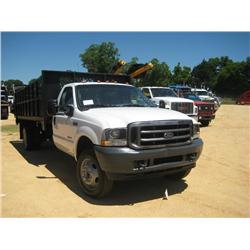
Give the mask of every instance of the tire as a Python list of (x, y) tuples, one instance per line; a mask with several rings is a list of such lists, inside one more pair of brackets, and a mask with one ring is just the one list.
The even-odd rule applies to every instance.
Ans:
[(111, 190), (113, 185), (113, 181), (108, 179), (105, 173), (101, 169), (94, 153), (95, 152), (87, 151), (83, 151), (80, 155), (77, 161), (77, 179), (80, 186), (84, 193), (91, 197), (97, 198), (98, 197), (102, 197), (108, 194)]
[(208, 126), (210, 122), (211, 121), (201, 121), (202, 126)]
[(191, 169), (185, 169), (187, 170), (183, 170), (166, 176), (166, 177), (172, 180), (180, 180), (187, 176), (191, 171)]
[(38, 128), (31, 128), (23, 127), (22, 134), (24, 146), (27, 151), (34, 150), (34, 149), (38, 149), (40, 148), (41, 140), (40, 132)]
[(40, 149), (40, 148), (42, 141), (41, 135), (40, 133), (40, 129), (37, 127), (33, 128), (32, 127), (33, 133), (32, 132), (33, 137), (33, 145), (34, 147), (32, 148), (36, 149)]

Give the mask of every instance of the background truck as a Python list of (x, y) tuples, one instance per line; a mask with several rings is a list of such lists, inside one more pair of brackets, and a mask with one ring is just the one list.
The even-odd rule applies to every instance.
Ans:
[(249, 105), (250, 103), (250, 90), (248, 90), (246, 91), (239, 96), (236, 100), (236, 104), (247, 105)]
[(8, 119), (9, 113), (9, 106), (8, 99), (7, 88), (5, 86), (1, 86), (1, 119)]
[(144, 96), (140, 90), (129, 84), (131, 78), (126, 75), (96, 74), (73, 72), (43, 71), (41, 76), (30, 85), (15, 92), (14, 105), (14, 110), (16, 121), (20, 128), (20, 136), (24, 142), (24, 146), (27, 150), (38, 149), (43, 139), (52, 139), (57, 148), (75, 158), (76, 162), (76, 175), (80, 186), (85, 194), (94, 197), (100, 197), (106, 194), (111, 190), (114, 180), (122, 180), (167, 175), (174, 179), (180, 179), (186, 176), (196, 164), (202, 150), (203, 143), (199, 136), (199, 125), (191, 118), (181, 113), (164, 109), (156, 108), (154, 104)]
[(195, 105), (198, 107), (198, 122), (199, 122), (204, 126), (208, 126), (211, 121), (215, 118), (215, 105), (212, 103), (201, 101), (201, 99), (197, 96), (191, 92), (185, 92), (184, 94), (183, 92), (183, 97), (194, 101)]
[(165, 108), (168, 109), (178, 111), (183, 113), (197, 120), (198, 118), (197, 119), (198, 110), (193, 101), (188, 99), (178, 97), (171, 88), (165, 87), (142, 87), (143, 94), (159, 106), (162, 101), (165, 105)]
[(221, 99), (217, 98), (219, 97), (212, 96), (212, 94), (210, 93), (205, 89), (192, 88), (191, 91), (192, 92), (199, 97), (202, 101), (207, 102), (213, 103), (215, 106), (215, 111), (217, 111), (221, 104)]
[(175, 91), (178, 96), (183, 97), (187, 99), (193, 100), (195, 104), (198, 108), (198, 122), (199, 122), (204, 126), (208, 126), (211, 121), (211, 120), (215, 118), (215, 106), (213, 102), (209, 102), (203, 101), (195, 94), (192, 92), (191, 91), (191, 87), (184, 85), (172, 85), (171, 88)]

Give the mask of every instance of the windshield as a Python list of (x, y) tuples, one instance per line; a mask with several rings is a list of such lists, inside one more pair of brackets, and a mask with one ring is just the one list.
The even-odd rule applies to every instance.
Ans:
[(172, 89), (164, 88), (151, 88), (151, 90), (153, 97), (177, 97), (177, 96)]
[(117, 85), (109, 84), (111, 85), (101, 84), (94, 84), (92, 85), (80, 85), (76, 86), (76, 96), (78, 108), (82, 110), (85, 108), (109, 107), (155, 107), (156, 105), (146, 97), (143, 94), (140, 89), (131, 86), (121, 85)]
[(194, 91), (197, 95), (201, 95), (206, 96), (208, 95), (208, 92), (206, 91)]
[(201, 100), (197, 95), (190, 93), (185, 93), (184, 92), (183, 97), (194, 101), (201, 101)]
[(1, 90), (1, 100), (5, 100), (3, 101), (7, 100), (7, 96), (5, 91), (3, 90)]

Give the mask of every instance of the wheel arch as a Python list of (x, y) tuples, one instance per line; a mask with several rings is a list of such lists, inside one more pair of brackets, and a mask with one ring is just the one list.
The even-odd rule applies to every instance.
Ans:
[(91, 150), (92, 150), (94, 145), (94, 144), (91, 139), (90, 140), (87, 136), (83, 135), (81, 136), (80, 136), (76, 144), (75, 153), (75, 157), (76, 161), (78, 159), (80, 154), (83, 151), (81, 150), (87, 148)]

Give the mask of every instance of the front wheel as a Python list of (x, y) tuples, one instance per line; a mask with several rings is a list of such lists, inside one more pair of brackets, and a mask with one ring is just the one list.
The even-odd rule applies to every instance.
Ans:
[(202, 126), (208, 126), (210, 122), (211, 121), (201, 121)]
[(102, 197), (109, 193), (111, 190), (113, 185), (113, 181), (108, 179), (105, 173), (102, 171), (96, 158), (94, 152), (82, 152), (79, 157), (77, 163), (77, 178), (80, 185), (84, 193), (91, 197)]
[(180, 180), (187, 176), (191, 171), (191, 169), (188, 169), (180, 171), (179, 172), (168, 175), (166, 177), (173, 180)]

